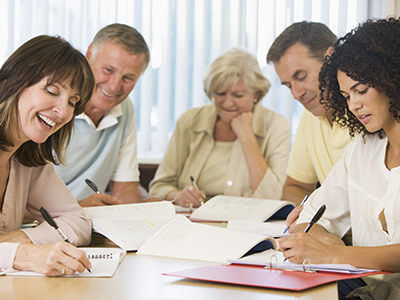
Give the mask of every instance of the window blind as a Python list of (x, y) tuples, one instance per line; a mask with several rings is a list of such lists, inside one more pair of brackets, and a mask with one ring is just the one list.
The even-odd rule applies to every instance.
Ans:
[(135, 106), (135, 113), (138, 129), (138, 147), (139, 159), (158, 159), (162, 157), (174, 128), (177, 118), (189, 108), (201, 106), (209, 102), (203, 91), (202, 81), (208, 64), (226, 50), (233, 47), (242, 47), (256, 55), (266, 77), (270, 80), (272, 87), (260, 104), (283, 114), (291, 123), (294, 136), (303, 107), (291, 95), (289, 90), (281, 85), (272, 65), (266, 65), (266, 55), (269, 47), (276, 37), (288, 26), (294, 22), (305, 20), (326, 23), (336, 35), (341, 36), (362, 21), (372, 17), (378, 18), (399, 12), (398, 0), (381, 1), (377, 0), (0, 0), (0, 21), (2, 25), (0, 51), (0, 61), (4, 62), (9, 55), (28, 39), (40, 34), (60, 35), (84, 53), (98, 30), (111, 23), (117, 22), (131, 25), (141, 32), (148, 44), (151, 52), (151, 63), (129, 97)]

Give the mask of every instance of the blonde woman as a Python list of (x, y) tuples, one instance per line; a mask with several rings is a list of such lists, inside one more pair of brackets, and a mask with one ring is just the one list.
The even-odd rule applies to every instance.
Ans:
[[(259, 198), (280, 199), (286, 176), (286, 170), (290, 141), (290, 125), (284, 117), (258, 104), (269, 90), (270, 83), (263, 75), (256, 58), (245, 50), (234, 48), (224, 53), (212, 62), (204, 79), (204, 91), (213, 103), (202, 107), (190, 109), (180, 117), (163, 159), (150, 186), (150, 194), (164, 200), (171, 200), (184, 207), (198, 207), (203, 200), (218, 195), (227, 195)], [(191, 176), (197, 183), (200, 193), (191, 185)]]

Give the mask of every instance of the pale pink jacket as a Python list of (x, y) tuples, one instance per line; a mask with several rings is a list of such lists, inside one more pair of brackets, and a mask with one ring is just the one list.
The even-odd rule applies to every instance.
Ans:
[[(30, 168), (20, 164), (14, 157), (11, 160), (10, 172), (3, 205), (0, 215), (0, 235), (20, 229), (23, 220), (25, 208), (30, 212), (33, 217), (42, 223), (35, 228), (23, 229), (28, 238), (35, 244), (42, 244), (51, 243), (62, 240), (54, 228), (48, 225), (44, 220), (39, 210), (41, 206), (45, 207), (53, 217), (70, 242), (75, 245), (86, 245), (90, 242), (92, 225), (90, 220), (85, 217), (82, 209), (58, 175), (56, 173), (52, 164), (48, 164), (44, 166)], [(13, 262), (16, 251), (19, 244), (15, 243), (0, 243), (0, 270), (13, 267)]]

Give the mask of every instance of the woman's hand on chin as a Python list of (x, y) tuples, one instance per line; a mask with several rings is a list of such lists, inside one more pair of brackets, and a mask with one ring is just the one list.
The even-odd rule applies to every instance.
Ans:
[(231, 123), (231, 126), (235, 133), (241, 141), (251, 136), (254, 136), (253, 123), (253, 113), (251, 112), (244, 112), (233, 119)]

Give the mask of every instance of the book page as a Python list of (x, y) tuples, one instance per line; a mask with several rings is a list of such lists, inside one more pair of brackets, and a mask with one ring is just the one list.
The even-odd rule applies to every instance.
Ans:
[(212, 198), (193, 212), (190, 218), (195, 219), (227, 221), (234, 219), (263, 222), (284, 206), (291, 205), (294, 207), (294, 204), (288, 201), (250, 198), (241, 197), (225, 196), (220, 195)]
[[(86, 270), (82, 273), (77, 272), (73, 275), (66, 275), (62, 277), (112, 277), (115, 273), (119, 265), (125, 256), (126, 251), (118, 248), (78, 248), (85, 251), (92, 265), (91, 274)], [(7, 273), (7, 275), (28, 276), (46, 276), (35, 272), (27, 271), (19, 271), (15, 270), (15, 272)]]
[(159, 202), (137, 203), (132, 204), (116, 205), (103, 206), (91, 207), (84, 207), (84, 212), (87, 218), (93, 219), (96, 218), (127, 218), (147, 216), (162, 215), (171, 215), (175, 214), (175, 209), (172, 203), (168, 201), (161, 201)]
[(269, 236), (272, 236), (276, 238), (287, 236), (290, 234), (284, 233), (287, 227), (284, 220), (274, 220), (267, 222), (260, 222), (250, 221), (236, 220), (232, 219), (228, 221), (227, 226), (228, 229), (245, 231), (252, 232)]
[(172, 220), (165, 225), (144, 243), (139, 249), (137, 254), (142, 254), (169, 257), (226, 263), (227, 258), (240, 258), (261, 241), (270, 240), (269, 247), (276, 247), (276, 242), (273, 238), (253, 233), (231, 230), (224, 228), (189, 222), (184, 222), (177, 220)]
[(120, 218), (113, 219), (109, 218), (102, 218), (92, 219), (93, 225), (93, 229), (105, 236), (120, 247), (128, 251), (135, 251), (150, 237), (159, 229), (172, 219), (179, 219), (187, 222), (191, 222), (184, 216), (180, 215), (173, 215), (169, 216), (167, 215), (163, 217), (150, 216), (145, 218), (141, 217), (129, 218), (130, 219)]

